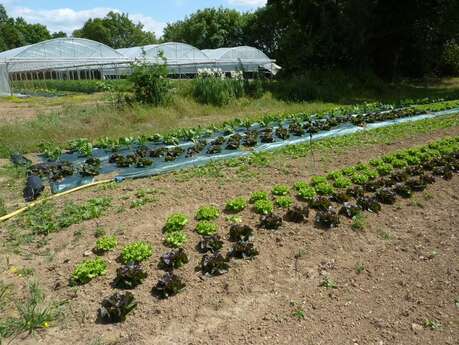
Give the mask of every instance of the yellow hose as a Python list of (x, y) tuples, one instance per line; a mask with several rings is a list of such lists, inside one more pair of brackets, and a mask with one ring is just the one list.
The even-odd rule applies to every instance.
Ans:
[(0, 222), (3, 222), (16, 216), (37, 205), (46, 201), (54, 199), (71, 193), (97, 185), (109, 183), (115, 181), (112, 179), (106, 179), (108, 180), (103, 180), (80, 186), (75, 188), (61, 193), (55, 194), (45, 198), (32, 202), (21, 208), (15, 211), (4, 216), (0, 217)]

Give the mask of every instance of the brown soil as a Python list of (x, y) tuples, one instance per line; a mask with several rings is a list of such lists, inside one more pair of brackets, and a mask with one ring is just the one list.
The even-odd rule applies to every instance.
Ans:
[[(68, 300), (64, 319), (51, 328), (32, 337), (16, 339), (13, 344), (158, 344), (401, 344), (456, 344), (459, 337), (458, 309), (454, 302), (459, 296), (458, 248), (459, 176), (450, 181), (440, 180), (409, 200), (399, 200), (394, 206), (384, 206), (380, 215), (366, 214), (364, 231), (353, 231), (348, 220), (341, 218), (342, 224), (330, 232), (313, 227), (313, 212), (306, 224), (285, 223), (278, 232), (257, 230), (254, 242), (260, 253), (253, 261), (232, 261), (230, 271), (223, 276), (206, 279), (194, 270), (202, 257), (193, 249), (200, 238), (192, 231), (196, 222), (192, 220), (187, 227), (189, 241), (185, 248), (190, 257), (190, 263), (177, 272), (187, 284), (186, 290), (171, 299), (160, 301), (150, 295), (151, 289), (162, 274), (156, 267), (160, 255), (168, 250), (162, 243), (161, 228), (168, 214), (179, 211), (192, 216), (201, 204), (214, 203), (221, 206), (231, 197), (266, 188), (277, 183), (293, 184), (297, 180), (369, 159), (390, 151), (423, 143), (445, 135), (458, 135), (459, 129), (454, 128), (388, 145), (357, 148), (351, 152), (330, 154), (313, 163), (311, 157), (273, 162), (271, 168), (250, 168), (242, 173), (230, 168), (219, 178), (185, 178), (183, 173), (127, 182), (114, 191), (91, 190), (63, 198), (62, 203), (67, 200), (82, 201), (95, 196), (110, 195), (121, 212), (83, 223), (51, 236), (44, 246), (28, 246), (23, 256), (8, 253), (10, 266), (34, 268), (36, 278), (54, 300)], [(100, 300), (114, 292), (110, 285), (119, 264), (115, 261), (119, 251), (106, 255), (109, 265), (108, 274), (76, 289), (66, 285), (74, 267), (95, 244), (94, 231), (99, 225), (109, 233), (118, 233), (120, 246), (136, 240), (148, 240), (156, 250), (147, 267), (149, 278), (133, 292), (140, 306), (129, 315), (125, 323), (117, 325), (103, 325), (95, 323)], [(158, 201), (138, 209), (129, 209), (129, 200), (124, 200), (123, 195), (132, 195), (138, 188), (155, 188), (159, 190)], [(14, 283), (24, 292), (25, 280), (5, 270), (1, 275), (5, 281)], [(249, 209), (241, 214), (244, 222), (255, 227), (259, 219)], [(426, 320), (437, 320), (442, 326), (434, 331), (424, 326)], [(336, 289), (319, 286), (326, 276), (336, 282)], [(225, 236), (229, 225), (221, 216), (220, 233)], [(304, 311), (304, 319), (292, 315), (299, 311)], [(224, 253), (230, 248), (229, 242), (225, 241)], [(356, 266), (361, 265), (364, 269), (359, 275)]]

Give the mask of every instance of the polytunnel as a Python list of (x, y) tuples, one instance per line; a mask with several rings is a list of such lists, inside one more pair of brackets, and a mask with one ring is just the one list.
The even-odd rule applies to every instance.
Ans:
[(128, 58), (139, 60), (145, 59), (147, 62), (156, 63), (162, 63), (161, 53), (165, 59), (170, 74), (175, 74), (179, 75), (186, 74), (196, 74), (198, 69), (206, 67), (215, 67), (212, 60), (200, 50), (188, 44), (173, 42), (169, 42), (165, 43), (135, 47), (118, 49), (117, 51)]
[(202, 52), (215, 61), (216, 65), (224, 71), (222, 72), (229, 72), (237, 70), (242, 70), (245, 72), (257, 72), (263, 69), (268, 71), (274, 75), (282, 68), (275, 63), (275, 60), (270, 59), (267, 55), (260, 50), (256, 48), (248, 46), (238, 46), (240, 47), (224, 48), (203, 50)]

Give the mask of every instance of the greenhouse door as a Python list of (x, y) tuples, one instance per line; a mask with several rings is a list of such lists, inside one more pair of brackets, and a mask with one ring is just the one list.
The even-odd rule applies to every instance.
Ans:
[(0, 96), (7, 96), (11, 95), (11, 92), (9, 82), (9, 78), (6, 64), (0, 64)]

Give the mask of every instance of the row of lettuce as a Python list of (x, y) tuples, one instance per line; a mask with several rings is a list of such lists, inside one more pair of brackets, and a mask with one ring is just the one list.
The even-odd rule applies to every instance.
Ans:
[[(413, 193), (422, 191), (439, 177), (449, 181), (459, 170), (459, 136), (443, 139), (424, 146), (398, 151), (370, 161), (366, 164), (362, 163), (331, 172), (324, 176), (314, 176), (308, 181), (298, 181), (292, 186), (282, 184), (273, 186), (270, 191), (253, 191), (249, 197), (241, 196), (228, 200), (223, 208), (212, 205), (204, 205), (199, 208), (194, 216), (196, 223), (194, 230), (201, 238), (194, 248), (201, 254), (198, 270), (205, 276), (210, 277), (226, 273), (230, 268), (232, 259), (252, 259), (259, 253), (254, 243), (255, 230), (253, 226), (242, 221), (242, 212), (254, 212), (260, 216), (257, 228), (272, 231), (281, 229), (284, 222), (306, 223), (314, 211), (313, 223), (318, 227), (328, 229), (337, 227), (342, 217), (354, 219), (366, 211), (376, 213), (381, 210), (381, 204), (394, 204), (398, 198), (409, 198)], [(126, 244), (119, 253), (121, 266), (116, 269), (116, 276), (112, 285), (117, 291), (103, 300), (98, 313), (100, 319), (105, 322), (120, 322), (125, 320), (127, 314), (138, 305), (132, 290), (144, 282), (149, 275), (142, 265), (153, 256), (153, 247), (146, 240)], [(159, 299), (169, 298), (182, 291), (187, 286), (178, 270), (190, 261), (185, 249), (189, 240), (186, 230), (190, 220), (188, 216), (182, 213), (176, 213), (169, 216), (163, 226), (164, 244), (173, 249), (159, 258), (158, 268), (166, 272), (153, 287), (151, 293)], [(72, 284), (81, 285), (107, 273), (108, 263), (101, 257), (84, 261), (76, 266), (71, 278)], [(105, 236), (98, 239), (94, 251), (100, 255), (117, 249), (118, 241), (115, 236)], [(225, 236), (219, 236), (219, 220), (224, 213), (229, 224), (229, 233)], [(227, 253), (223, 253), (225, 240), (233, 244)]]
[(339, 107), (333, 110), (319, 113), (307, 113), (268, 115), (255, 119), (235, 119), (218, 124), (205, 127), (187, 128), (178, 128), (164, 134), (155, 133), (132, 137), (111, 138), (106, 137), (93, 141), (83, 138), (73, 140), (62, 146), (52, 142), (42, 143), (39, 148), (41, 153), (50, 160), (56, 160), (66, 152), (77, 152), (83, 156), (91, 156), (95, 148), (116, 151), (134, 146), (142, 146), (149, 142), (167, 145), (176, 145), (184, 141), (194, 141), (212, 136), (217, 132), (222, 132), (228, 135), (233, 133), (237, 129), (244, 128), (249, 129), (253, 126), (266, 127), (279, 126), (286, 121), (300, 123), (308, 122), (309, 128), (314, 122), (319, 129), (348, 121), (354, 121), (361, 125), (371, 118), (377, 118), (377, 113), (409, 107), (412, 111), (407, 115), (412, 115), (429, 111), (440, 111), (459, 107), (459, 100), (446, 101), (442, 99), (434, 99), (427, 98), (414, 100), (403, 100), (396, 104), (366, 103), (359, 105)]

